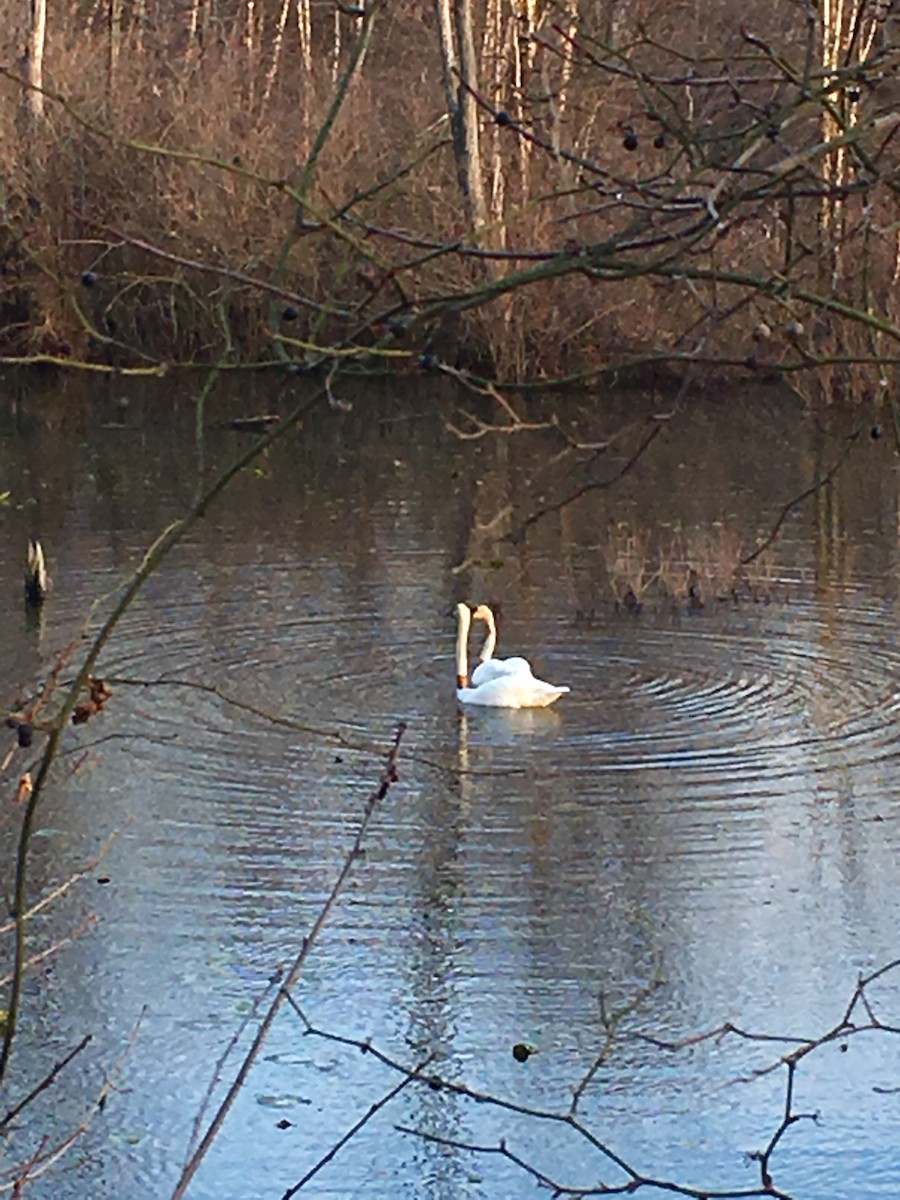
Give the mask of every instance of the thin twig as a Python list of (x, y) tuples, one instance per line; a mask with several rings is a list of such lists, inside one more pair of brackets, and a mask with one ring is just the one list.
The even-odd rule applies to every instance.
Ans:
[(180, 1200), (217, 1135), (258, 1056), (267, 1035), (290, 989), (297, 981), (304, 965), (343, 889), (353, 867), (360, 855), (363, 841), (379, 802), (383, 800), (398, 777), (397, 766), (400, 744), (407, 727), (402, 722), (397, 729), (380, 782), (365, 803), (363, 815), (354, 840), (332, 888), (292, 964), (283, 984), (267, 1011), (233, 1081), (196, 1149), (186, 1162), (172, 1195), (172, 1200)]
[(81, 1041), (53, 1066), (49, 1073), (20, 1101), (11, 1108), (7, 1112), (0, 1120), (0, 1134), (21, 1113), (28, 1104), (53, 1083), (57, 1076), (92, 1040), (92, 1034), (86, 1034)]
[(243, 1019), (236, 1028), (224, 1050), (215, 1064), (206, 1091), (195, 1116), (187, 1150), (188, 1158), (196, 1145), (202, 1123), (213, 1094), (221, 1079), (221, 1075), (228, 1058), (250, 1024), (256, 1017), (262, 1004), (269, 994), (272, 987), (280, 984), (283, 973), (279, 968), (271, 978), (266, 989), (260, 993)]
[(602, 994), (600, 1000), (603, 1016), (603, 1021), (606, 1032), (603, 1043), (593, 1062), (573, 1091), (570, 1112), (574, 1115), (585, 1092), (595, 1077), (597, 1072), (607, 1061), (622, 1021), (632, 1013), (636, 1011), (651, 994), (662, 985), (663, 979), (657, 978), (648, 985), (638, 988), (634, 995), (620, 1008), (610, 1014), (606, 1013)]
[(513, 542), (518, 542), (530, 527), (549, 515), (560, 511), (590, 492), (607, 489), (627, 475), (642, 457), (662, 430), (664, 424), (657, 418), (651, 418), (651, 428), (623, 465), (606, 479), (589, 481), (575, 489), (559, 500), (540, 507), (523, 520), (516, 529), (506, 536)]
[(17, 971), (25, 974), (49, 959), (53, 957), (80, 937), (95, 925), (98, 919), (96, 915), (91, 914), (78, 924), (71, 933), (48, 946), (38, 953), (24, 959), (21, 963), (17, 962), (13, 971), (0, 978), (0, 987), (5, 987), (14, 981)]
[(435, 1057), (431, 1054), (418, 1065), (415, 1072), (403, 1079), (382, 1097), (371, 1105), (363, 1116), (350, 1127), (347, 1131), (294, 1186), (283, 1192), (282, 1200), (288, 1200), (295, 1195), (336, 1156), (339, 1151), (381, 1110), (414, 1081), (416, 1074), (422, 1071)]
[(108, 1095), (117, 1088), (116, 1078), (132, 1052), (146, 1012), (143, 1008), (129, 1035), (123, 1051), (110, 1070), (104, 1074), (104, 1081), (90, 1107), (77, 1127), (50, 1150), (43, 1152), (48, 1139), (44, 1139), (39, 1152), (33, 1156), (25, 1169), (19, 1168), (16, 1177), (12, 1182), (0, 1185), (0, 1194), (12, 1192), (15, 1200), (23, 1194), (24, 1186), (43, 1175), (70, 1150), (75, 1143), (89, 1130), (95, 1116), (104, 1109)]
[[(46, 894), (25, 912), (25, 918), (30, 919), (61, 897), (77, 882), (95, 868), (131, 824), (134, 818), (130, 816), (123, 825), (104, 841), (96, 855), (81, 867), (66, 880)], [(11, 931), (15, 925), (15, 921), (11, 920), (0, 926), (0, 935)]]
[(841, 454), (826, 474), (783, 505), (770, 531), (754, 550), (740, 560), (740, 565), (745, 566), (751, 563), (767, 550), (776, 539), (785, 520), (793, 509), (827, 485), (836, 475), (846, 461), (853, 447), (860, 435), (860, 430), (858, 429), (849, 436)]

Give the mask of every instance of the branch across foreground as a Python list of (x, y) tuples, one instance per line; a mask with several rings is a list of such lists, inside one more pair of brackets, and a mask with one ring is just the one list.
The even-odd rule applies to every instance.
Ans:
[[(745, 1031), (730, 1023), (676, 1042), (666, 1041), (626, 1025), (664, 982), (660, 979), (637, 991), (618, 1009), (603, 1016), (608, 1035), (598, 1055), (572, 1088), (572, 1106), (563, 1112), (535, 1107), (479, 1090), (416, 1065), (409, 1067), (382, 1052), (369, 1040), (358, 1040), (313, 1025), (298, 1004), (292, 1003), (306, 1034), (367, 1054), (420, 1087), (446, 1093), (544, 1125), (570, 1128), (591, 1150), (600, 1154), (620, 1177), (616, 1182), (599, 1180), (588, 1186), (573, 1186), (564, 1182), (563, 1167), (553, 1176), (529, 1158), (527, 1136), (504, 1138), (494, 1144), (444, 1136), (407, 1125), (397, 1125), (399, 1132), (479, 1158), (501, 1157), (558, 1198), (635, 1195), (655, 1190), (693, 1200), (741, 1200), (752, 1197), (771, 1197), (775, 1200), (798, 1200), (776, 1182), (775, 1154), (789, 1130), (801, 1121), (818, 1121), (818, 1114), (795, 1107), (797, 1073), (805, 1059), (835, 1042), (845, 1047), (850, 1038), (872, 1032), (891, 1037), (900, 1036), (900, 1025), (882, 1019), (867, 991), (873, 984), (900, 971), (900, 960), (894, 960), (859, 978), (836, 1024), (816, 1037)], [(644, 1173), (614, 1149), (611, 1139), (598, 1136), (591, 1127), (590, 1118), (576, 1114), (579, 1106), (588, 1107), (598, 1068), (610, 1060), (616, 1041), (640, 1040), (672, 1055), (711, 1040), (718, 1044), (730, 1037), (763, 1044), (782, 1043), (791, 1047), (779, 1058), (745, 1076), (731, 1081), (731, 1086), (745, 1085), (767, 1074), (784, 1071), (783, 1111), (765, 1146), (749, 1155), (759, 1166), (759, 1182), (754, 1186), (734, 1189), (686, 1185), (672, 1178)], [(285, 1198), (300, 1188), (285, 1193)]]

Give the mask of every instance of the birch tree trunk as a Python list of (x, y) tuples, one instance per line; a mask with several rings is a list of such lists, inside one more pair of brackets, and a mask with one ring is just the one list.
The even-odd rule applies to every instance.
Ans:
[(333, 18), (333, 34), (331, 51), (332, 59), (332, 67), (331, 74), (333, 83), (337, 82), (340, 72), (341, 42), (341, 15), (339, 7), (335, 4)]
[(143, 54), (143, 45), (144, 33), (147, 23), (146, 0), (134, 0), (130, 17), (129, 47), (138, 55)]
[(462, 130), (462, 143), (474, 216), (473, 229), (487, 225), (489, 218), (485, 194), (480, 142), (479, 108), (471, 90), (479, 90), (479, 75), (473, 25), (472, 0), (456, 0), (456, 20), (460, 51), (460, 62), (462, 78), (458, 91)]
[(300, 50), (305, 72), (308, 78), (312, 70), (312, 41), (310, 0), (297, 0), (296, 17)]
[(190, 7), (189, 27), (188, 50), (188, 55), (192, 57), (197, 53), (198, 47), (202, 44), (201, 7), (201, 0), (191, 0)]
[(122, 8), (122, 0), (109, 0), (108, 25), (108, 93), (111, 102), (115, 92), (115, 79), (121, 46), (123, 13)]
[[(504, 20), (505, 10), (504, 0), (488, 0), (482, 46), (482, 61), (489, 66), (489, 99), (494, 109), (506, 109), (508, 102), (505, 95), (506, 87), (507, 43), (510, 22)], [(485, 151), (487, 161), (485, 165), (489, 179), (489, 201), (492, 223), (499, 236), (499, 245), (506, 246), (506, 228), (503, 222), (506, 200), (506, 175), (504, 159), (504, 129), (495, 124), (489, 135), (489, 146)]]
[(39, 119), (44, 116), (44, 96), (38, 89), (43, 87), (43, 62), (46, 34), (46, 0), (29, 0), (29, 34), (26, 67), (26, 81), (29, 86), (25, 99), (27, 111), (32, 118)]
[(282, 7), (277, 22), (270, 66), (267, 73), (262, 100), (263, 106), (267, 104), (273, 90), (278, 71), (279, 64), (289, 12), (291, 0), (283, 0)]
[(466, 222), (473, 232), (486, 225), (488, 221), (480, 148), (478, 109), (474, 98), (462, 81), (477, 91), (478, 76), (474, 37), (471, 0), (435, 0), (443, 69), (445, 97), (452, 128), (454, 151)]
[[(892, 9), (900, 8), (895, 1), (880, 12), (867, 5), (865, 0), (823, 0), (821, 11), (820, 62), (827, 80), (831, 72), (836, 73), (853, 59), (865, 59), (873, 50), (880, 34), (883, 41), (887, 33)], [(846, 148), (839, 145), (823, 159), (822, 169), (827, 185), (820, 212), (820, 225), (829, 253), (822, 258), (823, 265), (828, 264), (830, 275), (823, 278), (820, 285), (833, 288), (845, 270), (841, 248), (845, 242), (847, 211), (843, 190), (850, 180), (850, 164)], [(844, 94), (840, 95), (834, 106), (822, 109), (821, 134), (824, 141), (836, 138), (858, 115)]]

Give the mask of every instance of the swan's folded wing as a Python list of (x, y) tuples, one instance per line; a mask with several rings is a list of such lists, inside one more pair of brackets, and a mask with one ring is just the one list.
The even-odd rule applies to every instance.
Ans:
[(533, 678), (531, 666), (527, 660), (521, 657), (513, 657), (506, 659), (489, 659), (480, 663), (472, 673), (471, 682), (476, 687), (503, 676), (523, 673)]

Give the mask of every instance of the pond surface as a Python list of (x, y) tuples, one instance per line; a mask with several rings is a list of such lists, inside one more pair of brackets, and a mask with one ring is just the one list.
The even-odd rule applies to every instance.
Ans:
[[(253, 1032), (252, 1012), (275, 972), (293, 960), (341, 869), (399, 721), (408, 723), (394, 784), (292, 996), (319, 1030), (371, 1044), (408, 1068), (421, 1064), (476, 1091), (535, 1110), (562, 1112), (607, 1045), (576, 1109), (585, 1127), (640, 1174), (702, 1189), (753, 1189), (760, 1176), (748, 1154), (765, 1147), (783, 1115), (785, 1069), (760, 1074), (793, 1044), (725, 1038), (660, 1048), (729, 1023), (758, 1033), (815, 1039), (840, 1022), (858, 977), (897, 957), (899, 824), (898, 474), (890, 446), (835, 420), (830, 430), (774, 390), (688, 398), (641, 454), (634, 455), (666, 400), (630, 394), (538, 402), (528, 419), (556, 416), (565, 428), (460, 439), (445, 424), (475, 432), (465, 413), (501, 421), (483, 402), (439, 386), (410, 396), (387, 384), (354, 394), (352, 413), (321, 410), (237, 478), (149, 582), (105, 649), (99, 670), (115, 692), (102, 714), (69, 732), (37, 819), (31, 897), (72, 876), (119, 830), (107, 855), (30, 926), (35, 952), (77, 935), (30, 973), (4, 1111), (88, 1032), (94, 1039), (0, 1147), (5, 1170), (77, 1126), (144, 1015), (105, 1107), (76, 1147), (27, 1192), (53, 1200), (171, 1195), (206, 1091), (216, 1100)], [(0, 526), (4, 704), (26, 695), (108, 607), (155, 537), (189, 506), (196, 482), (193, 393), (190, 385), (32, 388), (7, 380), (0, 401), (0, 492), (10, 491)], [(479, 1198), (532, 1194), (537, 1181), (496, 1149), (501, 1140), (536, 1171), (569, 1188), (621, 1183), (626, 1176), (571, 1128), (414, 1083), (371, 1118), (301, 1190), (311, 1196)], [(402, 1078), (371, 1055), (315, 1035), (285, 1006), (229, 1118), (186, 1193), (194, 1200), (282, 1197)], [(899, 1039), (872, 1032), (829, 1042), (797, 1068), (794, 1109), (819, 1116), (788, 1128), (770, 1163), (776, 1185), (803, 1199), (896, 1197), (900, 1166), (896, 1129)], [(454, 691), (454, 604), (493, 601), (500, 614), (500, 653), (526, 653), (542, 677), (572, 688), (551, 710), (459, 712)], [(287, 409), (288, 398), (263, 379), (220, 388), (204, 417), (206, 470), (225, 465), (250, 444), (230, 417)], [(21, 603), (21, 565), (30, 533), (43, 536), (55, 587), (38, 622), (27, 622)], [(8, 798), (30, 759), (20, 750), (4, 775), (0, 844), (7, 895), (19, 815)], [(831, 482), (787, 513), (773, 545), (736, 577), (735, 566), (775, 527), (787, 504), (840, 461)], [(877, 1015), (898, 1025), (898, 978), (891, 972), (870, 990)], [(520, 1042), (539, 1050), (521, 1064), (511, 1051)], [(535, 515), (522, 537), (501, 537)]]

